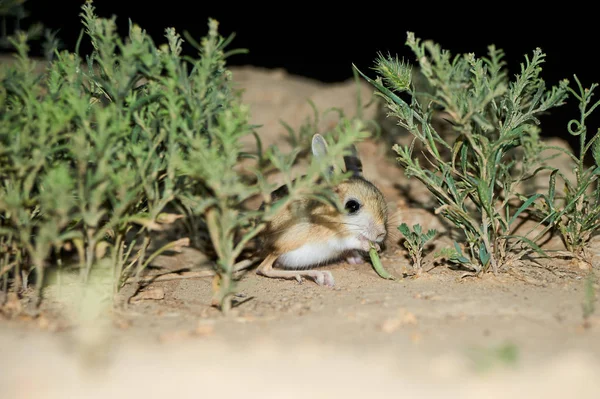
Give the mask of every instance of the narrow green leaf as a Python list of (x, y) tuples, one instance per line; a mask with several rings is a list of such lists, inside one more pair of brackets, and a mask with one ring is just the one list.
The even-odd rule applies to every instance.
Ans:
[(530, 247), (536, 251), (536, 252), (545, 257), (547, 256), (546, 252), (542, 250), (539, 246), (530, 239), (523, 236), (517, 235), (508, 235), (503, 237), (507, 239), (511, 238), (515, 238), (519, 240), (517, 241), (522, 241), (526, 243)]
[(359, 70), (358, 69), (353, 63), (353, 68), (354, 68), (358, 71), (361, 76), (381, 92), (397, 104), (400, 105), (406, 106), (407, 104), (396, 95), (388, 89), (374, 80), (368, 77)]
[(513, 215), (509, 221), (508, 224), (509, 226), (513, 224), (516, 219), (524, 210), (528, 209), (533, 202), (542, 196), (543, 195), (538, 193), (533, 195), (526, 200)]

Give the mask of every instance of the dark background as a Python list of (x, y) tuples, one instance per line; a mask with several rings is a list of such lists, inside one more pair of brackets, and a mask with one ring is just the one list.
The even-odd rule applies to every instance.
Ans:
[[(270, 68), (284, 68), (293, 73), (327, 82), (343, 81), (352, 77), (352, 63), (373, 77), (371, 69), (378, 52), (390, 53), (413, 63), (414, 57), (405, 45), (406, 31), (413, 31), (418, 38), (434, 40), (453, 53), (472, 52), (479, 56), (486, 55), (488, 44), (494, 44), (505, 51), (509, 73), (519, 73), (520, 63), (538, 46), (548, 55), (541, 75), (550, 87), (565, 77), (572, 81), (575, 73), (586, 87), (600, 80), (597, 64), (597, 16), (590, 8), (578, 8), (577, 3), (563, 3), (555, 9), (547, 3), (528, 9), (523, 2), (514, 4), (481, 2), (474, 6), (459, 1), (438, 6), (428, 2), (412, 5), (376, 2), (330, 4), (324, 3), (278, 2), (269, 7), (263, 3), (203, 2), (174, 0), (159, 2), (128, 0), (95, 0), (94, 5), (100, 17), (117, 16), (117, 23), (123, 36), (127, 33), (129, 18), (147, 31), (156, 42), (163, 42), (165, 27), (173, 27), (180, 33), (187, 31), (198, 40), (207, 33), (207, 23), (209, 16), (219, 21), (221, 34), (225, 36), (235, 32), (236, 36), (229, 48), (245, 48), (250, 52), (227, 59), (229, 65), (252, 65)], [(24, 4), (29, 16), (20, 23), (24, 27), (36, 21), (41, 22), (48, 28), (59, 31), (58, 35), (67, 49), (72, 50), (82, 27), (79, 15), (83, 1), (57, 1), (29, 0)], [(542, 119), (543, 136), (560, 136), (577, 145), (566, 131), (566, 124), (570, 119), (579, 117), (577, 103), (573, 99)], [(600, 115), (590, 119), (589, 130), (595, 132), (600, 122)], [(184, 50), (193, 55), (194, 50), (188, 45)]]

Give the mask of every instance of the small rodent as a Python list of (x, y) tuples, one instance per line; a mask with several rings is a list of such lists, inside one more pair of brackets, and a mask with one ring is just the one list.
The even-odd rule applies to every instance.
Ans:
[[(344, 213), (340, 213), (336, 207), (310, 198), (301, 199), (280, 210), (278, 214), (268, 223), (260, 238), (264, 259), (256, 270), (257, 274), (273, 278), (295, 279), (301, 282), (303, 277), (311, 278), (319, 285), (334, 286), (334, 280), (330, 271), (310, 270), (311, 268), (343, 260), (355, 264), (364, 262), (361, 251), (368, 252), (372, 243), (379, 250), (387, 235), (387, 206), (383, 195), (377, 187), (363, 177), (362, 164), (355, 147), (352, 147), (352, 154), (344, 157), (345, 170), (352, 175), (333, 189), (344, 205)], [(325, 139), (319, 134), (314, 134), (312, 141), (312, 155), (318, 160), (327, 153), (328, 148)], [(287, 187), (283, 186), (273, 192), (274, 199), (287, 194)], [(333, 171), (333, 166), (328, 169)]]

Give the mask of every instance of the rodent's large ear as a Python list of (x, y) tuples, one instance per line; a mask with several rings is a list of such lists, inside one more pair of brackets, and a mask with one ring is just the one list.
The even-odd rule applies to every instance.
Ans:
[[(312, 142), (312, 151), (314, 158), (318, 161), (323, 161), (328, 154), (328, 146), (326, 140), (319, 134), (317, 133), (313, 135)], [(331, 165), (328, 170), (329, 174), (333, 173), (335, 169), (335, 165)]]
[(321, 158), (321, 159), (326, 156), (328, 151), (328, 147), (327, 143), (323, 137), (319, 134), (317, 133), (313, 135), (312, 142), (312, 152), (314, 157), (317, 158)]
[(357, 150), (355, 146), (351, 145), (349, 148), (351, 154), (344, 156), (344, 160), (346, 172), (351, 172), (353, 176), (361, 176), (363, 171), (363, 167)]

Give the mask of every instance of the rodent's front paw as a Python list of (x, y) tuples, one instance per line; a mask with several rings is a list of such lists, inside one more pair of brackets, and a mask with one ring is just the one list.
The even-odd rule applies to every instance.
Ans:
[(360, 250), (367, 252), (369, 251), (370, 247), (370, 243), (363, 235), (359, 236)]
[(378, 243), (369, 241), (367, 238), (361, 235), (359, 238), (361, 245), (361, 249), (366, 252), (370, 252), (371, 247), (375, 248), (378, 253), (381, 249)]
[(350, 264), (360, 264), (365, 263), (363, 257), (358, 254), (354, 254), (356, 255), (349, 256), (346, 258), (346, 262)]

